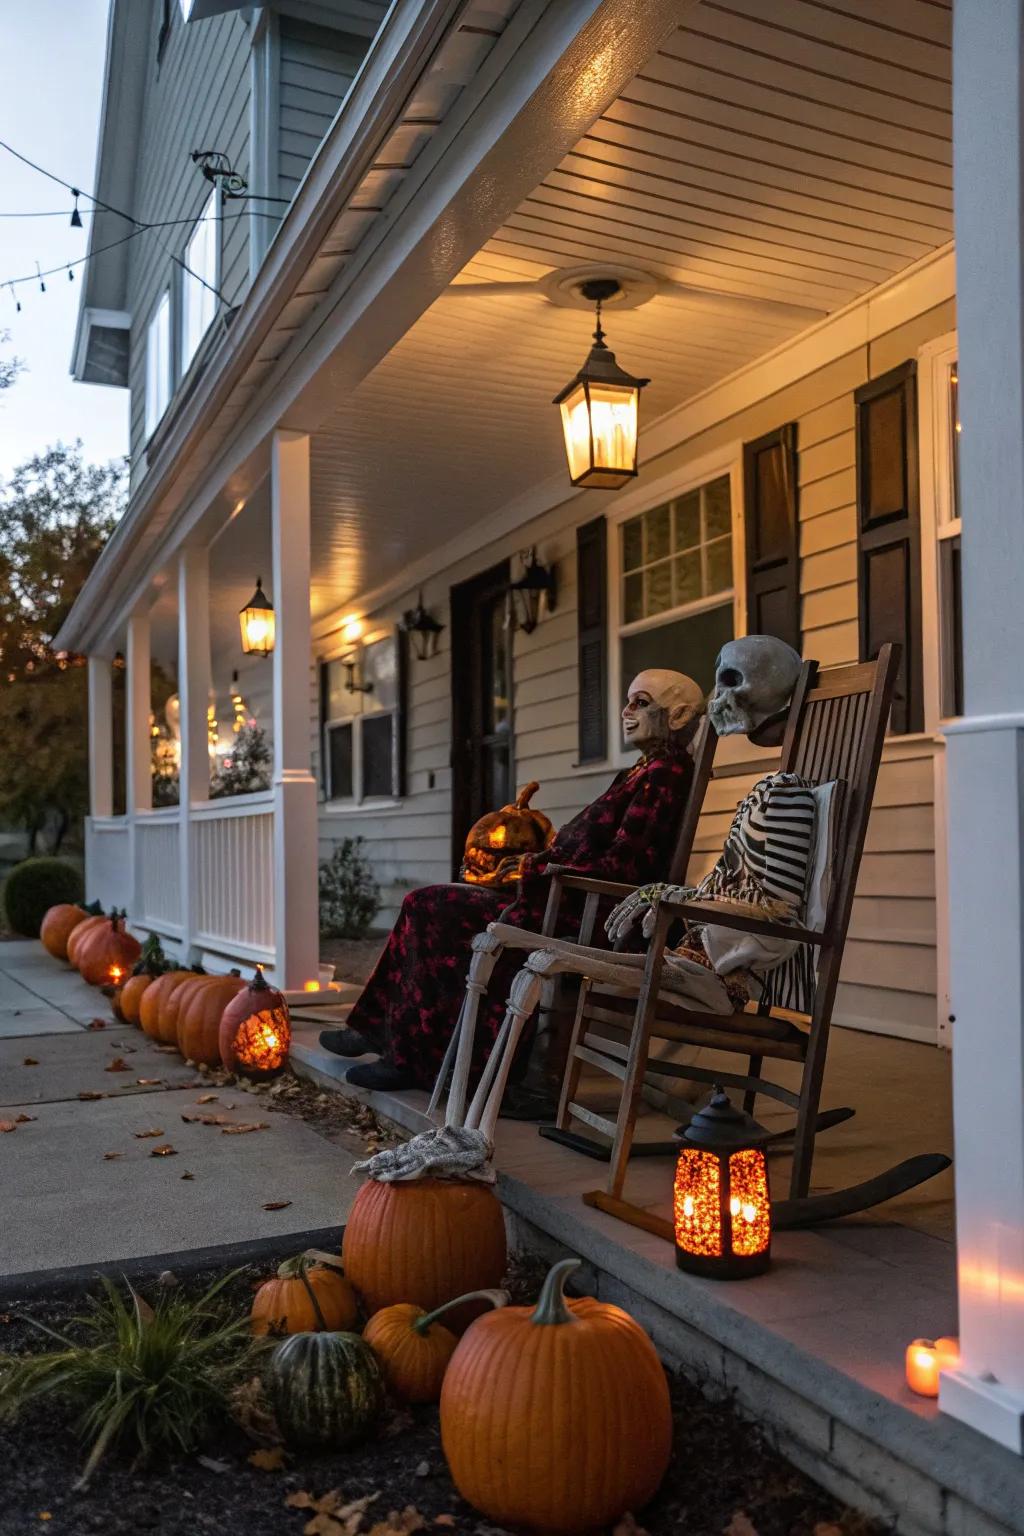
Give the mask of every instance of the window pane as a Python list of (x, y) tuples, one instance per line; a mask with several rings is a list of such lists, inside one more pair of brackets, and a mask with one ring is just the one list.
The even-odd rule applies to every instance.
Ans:
[(624, 623), (630, 623), (640, 619), (644, 616), (643, 602), (643, 575), (638, 573), (626, 576), (624, 583)]
[(732, 543), (731, 536), (715, 540), (706, 547), (706, 563), (707, 581), (706, 596), (730, 589), (733, 584), (732, 553)]
[(673, 606), (671, 561), (665, 560), (650, 568), (646, 573), (646, 615), (650, 616), (667, 611)]
[(678, 606), (698, 600), (702, 595), (700, 552), (698, 548), (675, 558), (675, 604)]
[(334, 726), (328, 730), (329, 795), (333, 799), (351, 798), (353, 794), (353, 725)]
[(362, 680), (365, 685), (372, 685), (372, 691), (363, 696), (363, 713), (396, 709), (398, 701), (398, 679), (397, 644), (394, 636), (389, 636), (364, 647), (362, 655)]
[(669, 507), (666, 505), (652, 509), (645, 514), (646, 544), (645, 558), (647, 563), (666, 557), (670, 552), (671, 535)]
[(147, 331), (145, 420), (146, 438), (154, 432), (169, 404), (171, 389), (170, 362), (170, 293), (164, 293), (157, 306)]
[(509, 631), (505, 623), (505, 598), (495, 598), (490, 604), (490, 610), (483, 633), (485, 652), (483, 660), (482, 676), (484, 695), (482, 702), (482, 728), (485, 735), (506, 731), (510, 729)]
[(961, 514), (960, 475), (960, 443), (961, 425), (959, 407), (959, 367), (958, 362), (952, 365), (949, 372), (950, 444), (951, 468), (951, 513), (953, 518), (959, 518)]
[(715, 661), (722, 646), (733, 637), (733, 607), (730, 601), (719, 606), (621, 639), (621, 676), (628, 680), (647, 668), (663, 668), (680, 671), (692, 677), (707, 693), (713, 685)]
[(699, 544), (701, 535), (700, 528), (700, 490), (689, 493), (675, 503), (675, 549), (680, 550), (689, 549)]
[(182, 372), (186, 371), (216, 314), (217, 299), (215, 291), (217, 284), (218, 223), (216, 213), (216, 195), (215, 191), (208, 201), (186, 245), (184, 260), (186, 270), (182, 274)]
[(729, 476), (723, 476), (703, 488), (705, 520), (704, 537), (709, 540), (731, 533), (731, 490)]
[(326, 686), (325, 717), (327, 721), (348, 719), (360, 712), (362, 695), (348, 690), (349, 670), (344, 661), (336, 660), (326, 664)]
[(362, 759), (363, 797), (393, 796), (394, 792), (393, 748), (394, 718), (391, 714), (364, 719), (362, 726)]
[(624, 571), (633, 571), (643, 564), (643, 517), (635, 517), (623, 524), (622, 533), (622, 558)]

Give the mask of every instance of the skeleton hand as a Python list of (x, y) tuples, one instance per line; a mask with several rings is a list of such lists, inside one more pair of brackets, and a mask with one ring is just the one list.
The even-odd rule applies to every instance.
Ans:
[(659, 899), (666, 886), (657, 883), (639, 888), (621, 901), (613, 910), (606, 921), (605, 930), (608, 937), (614, 944), (630, 932), (639, 918), (643, 918), (644, 927), (643, 932), (647, 933), (647, 922), (652, 919)]
[(669, 885), (661, 885), (650, 888), (656, 892), (655, 897), (644, 917), (642, 931), (645, 938), (650, 939), (653, 934), (656, 924), (658, 912), (658, 905), (661, 901), (676, 902), (682, 902), (687, 900), (694, 894), (692, 888)]

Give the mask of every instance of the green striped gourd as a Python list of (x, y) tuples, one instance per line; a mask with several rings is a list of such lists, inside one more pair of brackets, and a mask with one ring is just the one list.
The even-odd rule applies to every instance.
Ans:
[(275, 1347), (267, 1370), (266, 1385), (277, 1422), (289, 1446), (343, 1448), (357, 1441), (371, 1429), (381, 1415), (385, 1402), (384, 1376), (371, 1347), (358, 1335), (341, 1331), (292, 1334)]

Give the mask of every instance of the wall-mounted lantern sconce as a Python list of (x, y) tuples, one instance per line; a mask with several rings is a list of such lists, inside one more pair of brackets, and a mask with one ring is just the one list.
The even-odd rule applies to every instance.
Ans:
[(593, 346), (581, 369), (552, 402), (560, 407), (568, 466), (572, 485), (615, 490), (637, 475), (638, 419), (639, 393), (651, 380), (631, 376), (617, 364), (614, 354), (606, 347), (601, 321), (601, 304), (621, 290), (615, 278), (597, 278), (583, 283), (579, 292), (596, 305), (596, 326)]
[(373, 683), (362, 683), (358, 657), (351, 659), (342, 659), (346, 672), (345, 690), (350, 694), (360, 693), (369, 694), (373, 692)]
[(415, 609), (407, 610), (403, 615), (400, 625), (401, 630), (410, 636), (417, 658), (421, 661), (431, 658), (437, 654), (440, 635), (444, 628), (424, 607), (421, 589)]
[(523, 570), (521, 577), (509, 585), (510, 608), (508, 616), (511, 627), (517, 627), (527, 634), (531, 634), (539, 622), (542, 598), (546, 598), (546, 607), (548, 614), (554, 611), (557, 592), (557, 581), (554, 567), (546, 567), (539, 562), (534, 546), (520, 554)]
[(239, 613), (242, 649), (245, 654), (268, 656), (273, 652), (275, 638), (275, 616), (273, 607), (262, 588), (262, 579), (258, 576), (255, 590), (249, 601)]

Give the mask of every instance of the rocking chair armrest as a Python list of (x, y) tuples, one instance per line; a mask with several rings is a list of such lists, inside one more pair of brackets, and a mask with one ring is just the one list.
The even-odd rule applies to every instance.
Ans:
[(623, 898), (634, 893), (636, 886), (618, 882), (606, 881), (593, 877), (576, 874), (570, 866), (553, 865), (548, 867), (547, 873), (560, 882), (561, 886), (603, 896)]
[(798, 925), (745, 916), (728, 910), (719, 910), (718, 903), (660, 901), (658, 905), (659, 913), (688, 922), (698, 922), (763, 935), (767, 937), (792, 940), (820, 947), (830, 943), (829, 931), (813, 931)]

